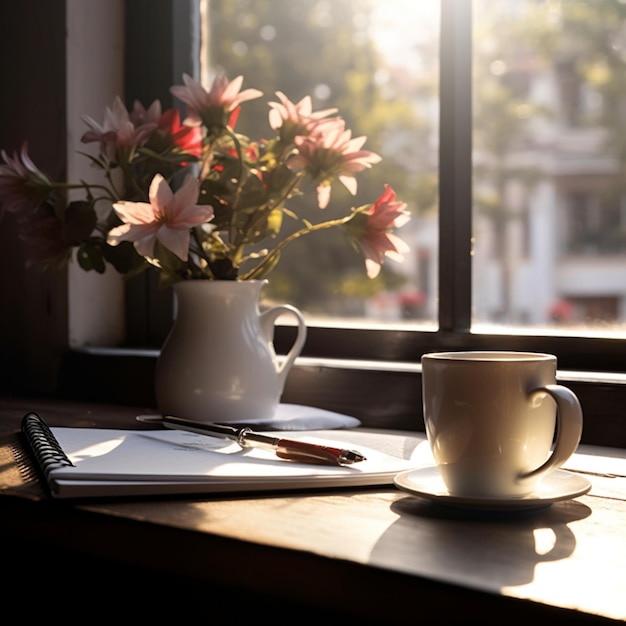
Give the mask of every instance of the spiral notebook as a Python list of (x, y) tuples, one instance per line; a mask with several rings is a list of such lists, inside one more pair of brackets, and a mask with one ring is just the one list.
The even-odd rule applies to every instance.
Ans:
[(49, 427), (42, 417), (32, 412), (26, 414), (22, 421), (22, 432), (53, 498), (85, 498), (240, 492), (275, 491), (392, 484), (396, 474), (413, 466), (409, 460), (386, 453), (376, 447), (376, 435), (357, 436), (357, 432), (345, 434), (338, 440), (333, 439), (334, 431), (288, 432), (289, 438), (346, 448), (346, 436), (355, 438), (347, 443), (366, 455), (366, 460), (349, 466), (324, 466), (278, 459), (270, 450), (243, 449), (234, 441), (176, 430), (131, 430), (61, 427)]

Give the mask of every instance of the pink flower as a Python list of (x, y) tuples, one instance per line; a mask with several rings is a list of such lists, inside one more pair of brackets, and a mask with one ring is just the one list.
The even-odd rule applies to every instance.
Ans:
[(20, 154), (14, 153), (12, 158), (3, 150), (0, 154), (5, 164), (0, 163), (0, 220), (4, 212), (19, 213), (34, 210), (43, 202), (50, 192), (50, 181), (35, 165), (28, 155), (27, 150), (27, 143), (23, 143)]
[(385, 190), (371, 207), (357, 214), (354, 219), (347, 223), (347, 228), (360, 246), (364, 254), (368, 277), (373, 279), (379, 274), (385, 255), (399, 262), (403, 261), (402, 255), (408, 252), (409, 248), (405, 242), (396, 235), (389, 231), (393, 228), (397, 228), (405, 224), (410, 218), (404, 202), (396, 201), (396, 194), (389, 185), (385, 185)]
[(199, 182), (188, 174), (180, 189), (173, 193), (168, 183), (161, 175), (157, 174), (152, 180), (149, 191), (150, 204), (141, 202), (118, 202), (113, 205), (116, 212), (124, 224), (113, 229), (108, 233), (107, 244), (116, 245), (123, 241), (133, 241), (137, 252), (148, 259), (154, 259), (154, 246), (157, 239), (183, 261), (187, 261), (190, 242), (190, 229), (213, 218), (214, 213), (211, 206), (196, 204), (199, 194)]
[(281, 140), (287, 144), (291, 144), (297, 135), (309, 135), (320, 125), (331, 120), (322, 119), (337, 112), (336, 108), (328, 109), (316, 112), (312, 112), (312, 102), (310, 96), (306, 96), (297, 103), (293, 103), (281, 92), (275, 92), (281, 102), (268, 102), (271, 109), (269, 113), (269, 122), (272, 129), (280, 134)]
[(140, 146), (145, 142), (157, 126), (157, 122), (150, 122), (142, 123), (136, 126), (131, 120), (128, 112), (121, 99), (116, 96), (112, 108), (106, 107), (104, 121), (101, 125), (88, 116), (82, 116), (83, 121), (92, 129), (84, 133), (81, 141), (85, 143), (96, 141), (100, 142), (102, 151), (110, 158), (115, 158), (116, 148), (122, 148)]
[(262, 96), (262, 92), (256, 89), (248, 89), (240, 91), (243, 81), (243, 76), (239, 76), (232, 81), (223, 76), (216, 77), (208, 93), (200, 83), (183, 73), (184, 86), (177, 85), (170, 88), (171, 93), (177, 97), (187, 105), (187, 118), (183, 121), (187, 125), (195, 126), (204, 123), (209, 127), (223, 126), (226, 114), (233, 112), (241, 103)]
[(382, 160), (380, 156), (370, 151), (361, 149), (367, 137), (351, 138), (351, 131), (345, 129), (345, 123), (342, 119), (336, 118), (323, 126), (323, 132), (315, 132), (307, 136), (297, 136), (294, 140), (299, 153), (290, 159), (289, 167), (293, 169), (304, 169), (311, 178), (317, 185), (318, 204), (321, 209), (326, 208), (330, 199), (331, 183), (336, 178), (354, 195), (357, 190), (357, 182), (354, 174), (365, 169)]
[(159, 100), (155, 99), (147, 110), (142, 103), (137, 100), (133, 103), (133, 108), (129, 114), (129, 118), (132, 124), (137, 127), (147, 124), (158, 124), (162, 114), (162, 107)]

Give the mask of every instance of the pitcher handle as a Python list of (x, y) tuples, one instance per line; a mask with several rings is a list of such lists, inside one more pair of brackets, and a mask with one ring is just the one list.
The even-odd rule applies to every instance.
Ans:
[(577, 449), (582, 435), (582, 410), (578, 397), (569, 389), (561, 385), (551, 384), (532, 390), (532, 395), (537, 393), (544, 392), (551, 396), (556, 404), (557, 410), (557, 421), (556, 442), (551, 455), (540, 467), (520, 475), (519, 479), (535, 478), (557, 469), (567, 461)]
[(307, 331), (306, 323), (302, 314), (299, 309), (291, 305), (279, 305), (263, 311), (260, 315), (260, 322), (265, 335), (271, 343), (271, 339), (276, 320), (281, 315), (286, 313), (295, 316), (297, 323), (297, 336), (292, 346), (280, 364), (276, 364), (279, 387), (281, 394), (284, 387), (287, 375), (303, 348), (306, 339)]

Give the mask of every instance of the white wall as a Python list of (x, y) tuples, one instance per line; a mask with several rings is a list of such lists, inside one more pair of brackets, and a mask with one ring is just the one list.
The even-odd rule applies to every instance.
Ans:
[[(85, 114), (100, 122), (104, 119), (105, 106), (110, 106), (116, 95), (123, 96), (124, 25), (122, 0), (67, 0), (67, 32), (68, 42), (67, 75), (68, 127), (68, 180), (73, 181), (83, 180), (97, 181), (98, 171), (91, 167), (88, 159), (77, 154), (77, 150), (95, 153), (97, 144), (81, 144), (80, 138), (87, 128), (80, 116)], [(116, 345), (124, 338), (124, 291), (121, 277), (110, 267), (104, 275), (83, 271), (74, 261), (69, 268), (69, 342), (72, 347), (88, 345)]]

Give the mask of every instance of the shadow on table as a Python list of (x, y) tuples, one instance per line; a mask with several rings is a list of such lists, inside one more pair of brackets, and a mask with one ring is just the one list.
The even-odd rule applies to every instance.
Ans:
[(414, 559), (411, 563), (412, 572), (452, 583), (475, 585), (487, 590), (496, 590), (509, 586), (523, 585), (533, 581), (536, 564), (568, 558), (574, 552), (576, 545), (575, 534), (569, 525), (589, 516), (592, 510), (578, 501), (557, 502), (544, 509), (519, 511), (468, 511), (440, 505), (422, 498), (409, 496), (393, 502), (391, 509), (401, 517), (380, 537), (371, 554), (371, 562), (382, 566), (389, 565), (401, 554), (404, 562), (412, 552)]

